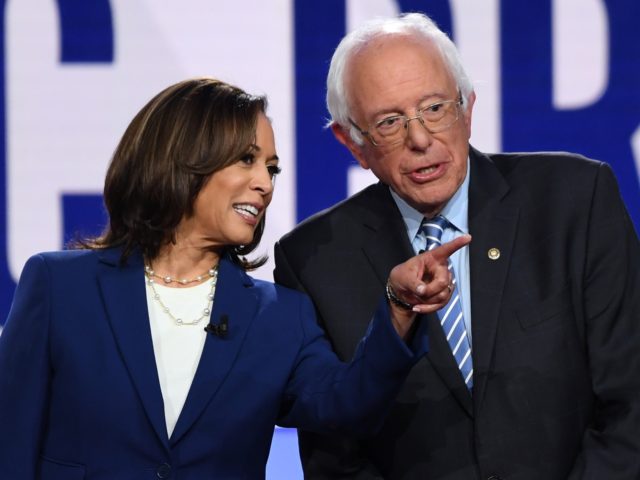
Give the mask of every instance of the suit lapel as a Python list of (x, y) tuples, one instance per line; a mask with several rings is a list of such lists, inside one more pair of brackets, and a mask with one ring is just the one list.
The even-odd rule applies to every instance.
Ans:
[(210, 322), (219, 323), (223, 315), (228, 317), (228, 334), (223, 338), (208, 334), (196, 373), (183, 408), (179, 417), (170, 441), (173, 446), (180, 440), (204, 411), (229, 373), (237, 357), (248, 330), (255, 317), (258, 299), (252, 288), (254, 284), (252, 279), (226, 258), (220, 261), (218, 280)]
[(429, 350), (427, 356), (434, 370), (441, 378), (444, 384), (448, 387), (452, 394), (469, 416), (473, 416), (473, 404), (471, 396), (458, 367), (439, 320), (437, 314), (430, 314), (425, 317), (428, 322)]
[[(474, 368), (474, 400), (477, 412), (484, 397), (488, 375), (490, 371), (503, 291), (511, 258), (519, 214), (517, 206), (510, 204), (508, 197), (509, 187), (501, 174), (488, 157), (471, 148), (471, 177), (469, 193), (469, 226), (473, 239), (470, 246), (470, 271), (473, 345), (472, 345)], [(499, 258), (494, 254), (490, 255), (490, 249), (499, 249)]]
[(382, 288), (386, 283), (389, 273), (392, 268), (408, 259), (414, 255), (412, 247), (406, 234), (406, 227), (387, 186), (379, 182), (372, 190), (372, 197), (367, 199), (366, 205), (361, 209), (360, 216), (363, 227), (366, 231), (366, 237), (370, 240), (363, 244), (362, 248), (364, 253), (374, 270)]
[[(429, 351), (427, 357), (432, 367), (468, 414), (473, 416), (474, 402), (477, 411), (483, 397), (493, 351), (498, 317), (518, 220), (518, 210), (505, 199), (509, 191), (509, 186), (489, 158), (472, 148), (470, 152), (471, 158), (471, 173), (469, 193), (469, 225), (473, 240), (470, 246), (470, 252), (474, 377), (473, 400), (465, 386), (436, 315), (429, 315), (424, 319), (429, 322)], [(414, 255), (403, 220), (386, 186), (380, 183), (372, 187), (371, 195), (361, 197), (366, 204), (360, 209), (359, 217), (369, 239), (362, 248), (382, 286), (386, 281), (389, 272), (393, 267)], [(493, 261), (487, 256), (490, 248), (499, 248), (501, 257)]]
[[(380, 183), (372, 187), (371, 196), (363, 197), (364, 204), (358, 216), (361, 220), (363, 228), (367, 229), (367, 236), (370, 240), (362, 246), (363, 252), (371, 264), (381, 285), (381, 292), (391, 269), (411, 257), (415, 254), (406, 233), (406, 226), (386, 185)], [(434, 314), (425, 316), (422, 321), (428, 321), (429, 343), (429, 351), (427, 357), (433, 368), (470, 416), (472, 413), (472, 403), (471, 398), (458, 369), (436, 314)]]
[(147, 307), (142, 258), (136, 254), (132, 255), (125, 266), (119, 266), (120, 249), (109, 249), (101, 253), (102, 269), (98, 275), (98, 281), (104, 302), (107, 317), (124, 363), (140, 398), (145, 411), (154, 429), (164, 446), (168, 449), (168, 443), (163, 400), (155, 360)]

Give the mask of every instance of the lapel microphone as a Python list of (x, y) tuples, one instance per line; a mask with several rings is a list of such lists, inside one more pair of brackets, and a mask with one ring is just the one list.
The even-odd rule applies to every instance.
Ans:
[(220, 316), (220, 321), (218, 324), (210, 323), (203, 329), (208, 333), (223, 339), (227, 336), (228, 332), (228, 315), (224, 314)]

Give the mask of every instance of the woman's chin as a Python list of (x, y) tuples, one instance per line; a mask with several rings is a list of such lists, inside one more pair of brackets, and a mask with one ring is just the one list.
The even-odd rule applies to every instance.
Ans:
[(232, 247), (237, 247), (250, 244), (253, 240), (253, 232), (250, 236), (234, 238), (233, 240), (228, 243)]

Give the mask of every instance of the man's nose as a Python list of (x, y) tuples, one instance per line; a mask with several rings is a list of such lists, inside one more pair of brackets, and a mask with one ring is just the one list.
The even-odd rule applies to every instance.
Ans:
[[(426, 148), (433, 142), (432, 133), (427, 128), (421, 115), (416, 115), (416, 116), (407, 118), (405, 124), (406, 136), (405, 141), (408, 141), (412, 146), (420, 148)], [(411, 123), (413, 120), (417, 120), (412, 127)]]

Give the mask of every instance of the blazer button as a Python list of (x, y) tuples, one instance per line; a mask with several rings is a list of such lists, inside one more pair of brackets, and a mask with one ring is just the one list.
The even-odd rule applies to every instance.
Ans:
[(156, 471), (157, 475), (158, 478), (163, 479), (167, 479), (171, 477), (171, 467), (169, 464), (165, 463), (159, 466)]

